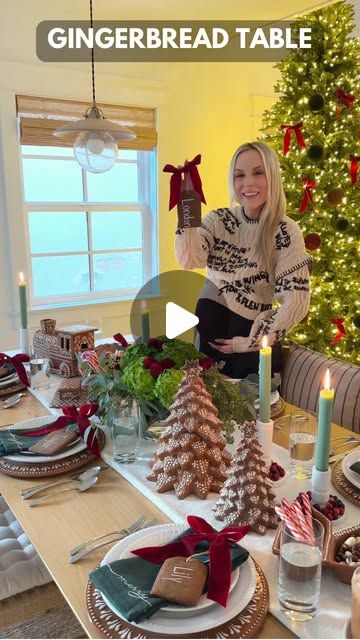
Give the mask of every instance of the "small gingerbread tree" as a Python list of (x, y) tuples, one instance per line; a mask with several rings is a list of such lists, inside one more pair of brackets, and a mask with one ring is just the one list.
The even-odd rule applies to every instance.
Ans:
[(264, 535), (268, 528), (277, 528), (278, 522), (273, 501), (275, 496), (271, 489), (272, 483), (268, 478), (261, 447), (258, 440), (255, 424), (253, 421), (244, 423), (242, 437), (238, 446), (229, 475), (221, 491), (220, 496), (214, 508), (216, 519), (224, 521), (225, 526), (236, 526), (249, 524), (255, 532)]
[(225, 440), (221, 433), (223, 424), (218, 417), (218, 412), (207, 389), (200, 375), (202, 370), (198, 365), (197, 361), (187, 362), (184, 368), (185, 375), (179, 386), (173, 403), (170, 408), (170, 415), (165, 422), (167, 428), (160, 438), (160, 443), (155, 453), (152, 463), (152, 472), (147, 478), (157, 483), (157, 491), (161, 493), (174, 489), (178, 499), (183, 499), (192, 494), (204, 500), (210, 491), (219, 492), (227, 476), (227, 470), (231, 461), (231, 454), (225, 450)]

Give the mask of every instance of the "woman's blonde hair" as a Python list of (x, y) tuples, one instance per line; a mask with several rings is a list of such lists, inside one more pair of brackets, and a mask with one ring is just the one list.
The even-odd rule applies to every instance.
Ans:
[(281, 180), (280, 167), (277, 157), (273, 150), (264, 143), (259, 141), (248, 143), (244, 143), (237, 148), (231, 160), (228, 177), (230, 200), (230, 207), (239, 204), (234, 189), (234, 174), (236, 162), (238, 157), (242, 152), (253, 149), (259, 152), (263, 162), (268, 185), (268, 191), (267, 198), (261, 213), (259, 221), (258, 250), (266, 265), (269, 273), (273, 273), (274, 269), (274, 252), (273, 250), (275, 233), (280, 221), (286, 214), (286, 200)]

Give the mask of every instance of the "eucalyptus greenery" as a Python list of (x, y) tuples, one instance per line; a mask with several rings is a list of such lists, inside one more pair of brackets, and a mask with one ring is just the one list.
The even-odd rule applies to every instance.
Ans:
[[(169, 410), (162, 405), (158, 399), (148, 400), (124, 382), (124, 369), (122, 359), (114, 359), (103, 353), (99, 358), (99, 372), (90, 372), (88, 364), (79, 360), (79, 366), (84, 376), (83, 386), (87, 388), (88, 397), (90, 401), (99, 403), (99, 415), (105, 422), (113, 407), (122, 399), (134, 398), (138, 401), (141, 413), (146, 417), (148, 423), (165, 419), (169, 414)], [(230, 445), (234, 440), (234, 433), (238, 426), (246, 420), (255, 418), (255, 411), (252, 397), (244, 394), (240, 383), (233, 383), (223, 376), (220, 371), (223, 363), (219, 363), (204, 371), (202, 375), (207, 388), (219, 413), (219, 418), (224, 424), (223, 434), (226, 440)]]

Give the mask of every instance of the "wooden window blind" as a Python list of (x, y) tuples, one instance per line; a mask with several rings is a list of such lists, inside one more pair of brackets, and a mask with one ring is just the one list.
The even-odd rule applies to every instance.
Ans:
[[(16, 101), (17, 113), (20, 120), (20, 141), (22, 145), (37, 145), (44, 146), (71, 147), (76, 136), (72, 133), (68, 136), (59, 138), (52, 135), (53, 131), (69, 121), (81, 119), (91, 103), (85, 102), (32, 96), (16, 95)], [(157, 136), (155, 118), (155, 110), (151, 108), (113, 105), (98, 103), (98, 105), (103, 111), (106, 118), (128, 127), (136, 134), (136, 138), (132, 140), (118, 140), (118, 147), (123, 148), (141, 150), (151, 150), (157, 145)]]

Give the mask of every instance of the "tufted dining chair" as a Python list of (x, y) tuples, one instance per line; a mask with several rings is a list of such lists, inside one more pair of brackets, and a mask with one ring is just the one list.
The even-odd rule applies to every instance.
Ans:
[(281, 385), (281, 395), (283, 399), (305, 410), (318, 411), (318, 403), (319, 393), (326, 369), (330, 369), (331, 383), (335, 390), (335, 396), (333, 410), (333, 422), (360, 434), (360, 367), (332, 358), (301, 345), (290, 343), (288, 347), (284, 347), (284, 362)]

